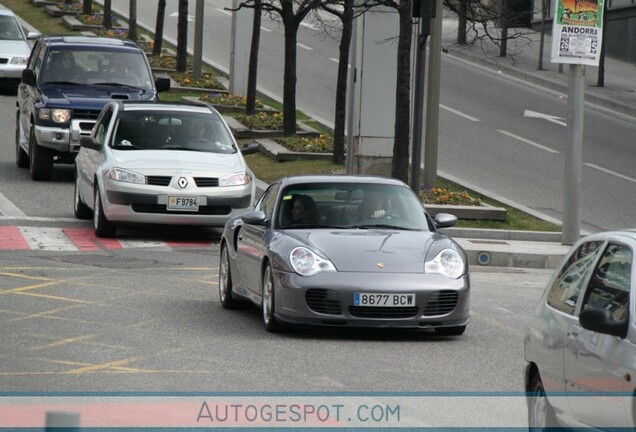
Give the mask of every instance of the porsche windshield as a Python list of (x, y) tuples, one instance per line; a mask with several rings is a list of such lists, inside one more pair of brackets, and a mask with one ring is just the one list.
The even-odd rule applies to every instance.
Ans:
[(430, 226), (423, 207), (414, 193), (406, 187), (380, 184), (326, 184), (291, 185), (283, 192), (278, 210), (279, 227), (284, 228), (328, 227), (364, 229), (373, 229), (430, 230)]

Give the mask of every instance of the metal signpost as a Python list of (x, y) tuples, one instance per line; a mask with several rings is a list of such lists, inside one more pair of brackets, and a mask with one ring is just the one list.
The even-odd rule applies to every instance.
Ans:
[(585, 65), (598, 66), (601, 49), (604, 0), (556, 0), (552, 36), (552, 62), (569, 64), (568, 125), (568, 141), (565, 154), (564, 179), (564, 207), (562, 231), (562, 244), (574, 244), (580, 238), (580, 220), (582, 169), (582, 147), (584, 123)]
[(413, 118), (412, 149), (412, 162), (410, 184), (411, 189), (416, 193), (419, 193), (420, 187), (420, 179), (422, 155), (423, 119), (424, 115), (425, 79), (426, 49), (427, 39), (431, 32), (432, 4), (432, 0), (418, 0), (413, 3), (413, 18), (419, 18), (419, 33), (418, 42), (416, 47), (415, 68), (415, 78)]

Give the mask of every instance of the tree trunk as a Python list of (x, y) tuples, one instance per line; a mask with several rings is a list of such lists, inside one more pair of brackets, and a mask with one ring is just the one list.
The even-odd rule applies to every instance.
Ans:
[(468, 0), (460, 0), (459, 7), (458, 22), (457, 43), (461, 45), (466, 45), (467, 43), (466, 27), (467, 27)]
[(410, 62), (412, 34), (412, 23), (411, 0), (401, 0), (398, 7), (399, 21), (399, 28), (397, 62), (397, 70), (395, 122), (393, 156), (391, 176), (408, 183), (409, 161), (410, 111)]
[(165, 15), (166, 4), (166, 0), (159, 0), (156, 19), (152, 54), (157, 56), (161, 55), (162, 49), (163, 32)]
[(178, 9), (178, 19), (177, 42), (176, 72), (186, 72), (187, 68), (187, 43), (188, 21), (188, 0), (179, 0)]
[[(344, 0), (341, 20), (343, 25), (339, 49), (339, 60), (337, 74), (335, 109), (334, 131), (333, 144), (333, 153), (332, 162), (336, 164), (345, 164), (345, 137), (347, 88), (349, 68), (349, 57), (352, 35), (352, 29), (354, 24), (353, 17), (353, 0)], [(352, 69), (351, 73), (356, 73)], [(353, 119), (348, 120), (353, 122)], [(348, 156), (353, 158), (353, 155)]]
[[(601, 48), (599, 61), (597, 81), (597, 87), (604, 87), (605, 65), (605, 53), (606, 39), (604, 36), (601, 43)], [(602, 19), (602, 25), (603, 31), (605, 31), (607, 22), (606, 18), (607, 12), (607, 1), (604, 2), (604, 7)]]
[(260, 40), (260, 32), (262, 12), (261, 9), (261, 0), (255, 0), (251, 44), (248, 71), (248, 77), (246, 101), (246, 114), (251, 115), (255, 113), (256, 109), (257, 77), (258, 65), (258, 59)]
[(538, 70), (543, 70), (544, 44), (545, 46), (545, 28), (547, 12), (546, 10), (547, 6), (547, 0), (541, 0), (542, 5), (541, 6), (541, 13), (540, 36), (539, 55), (538, 66)]
[(112, 29), (112, 0), (104, 0), (103, 11), (103, 20), (102, 24), (105, 29)]
[(500, 57), (507, 57), (507, 41), (508, 37), (509, 17), (509, 7), (508, 2), (511, 0), (502, 0), (501, 9), (501, 15), (500, 19), (501, 27)]
[(285, 38), (284, 47), (285, 52), (284, 69), (283, 109), (283, 135), (290, 136), (296, 134), (296, 88), (297, 76), (296, 71), (297, 67), (296, 63), (297, 57), (297, 32), (298, 26), (292, 11), (291, 16), (283, 17)]
[(137, 36), (137, 0), (129, 0), (129, 16), (128, 23), (129, 27), (128, 34), (128, 39), (133, 41), (137, 41), (138, 37)]
[(91, 15), (92, 13), (92, 0), (83, 0), (83, 4), (82, 13), (86, 15)]

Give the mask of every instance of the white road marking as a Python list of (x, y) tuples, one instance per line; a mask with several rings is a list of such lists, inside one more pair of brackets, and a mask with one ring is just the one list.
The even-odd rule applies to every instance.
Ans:
[(533, 146), (548, 152), (556, 154), (561, 153), (558, 151), (553, 149), (534, 142), (504, 130), (497, 129), (498, 132), (525, 143)]
[(20, 227), (21, 234), (27, 242), (32, 250), (57, 251), (77, 251), (78, 249), (72, 241), (67, 237), (62, 228), (44, 227), (29, 227)]
[[(329, 60), (334, 62), (338, 64), (339, 64), (339, 60), (336, 58), (330, 57)], [(351, 68), (351, 65), (349, 64), (346, 66), (349, 68)]]
[[(189, 22), (193, 22), (194, 20), (194, 16), (192, 15), (187, 15), (187, 21)], [(178, 18), (179, 14), (178, 12), (174, 12), (169, 15), (169, 16), (174, 18)]]
[(22, 216), (11, 216), (7, 215), (5, 216), (0, 216), (0, 220), (11, 220), (28, 221), (51, 222), (76, 222), (79, 221), (75, 218), (60, 218), (48, 217)]
[(588, 167), (596, 169), (606, 173), (634, 183), (636, 183), (636, 178), (632, 178), (622, 174), (610, 170), (591, 163), (584, 163), (584, 165), (588, 166)]
[(302, 44), (301, 43), (297, 43), (297, 46), (304, 49), (310, 51), (314, 49), (310, 47)]
[(443, 109), (474, 122), (479, 122), (480, 120), (476, 118), (457, 110), (451, 108), (442, 104), (438, 105)]
[(529, 110), (524, 110), (524, 117), (534, 118), (538, 118), (543, 119), (556, 124), (563, 126), (567, 126), (566, 122), (562, 121), (562, 118), (555, 116), (547, 114), (537, 112)]
[(26, 217), (26, 214), (24, 213), (7, 198), (0, 192), (0, 214), (4, 216), (13, 217)]
[(302, 22), (299, 24), (304, 27), (309, 28), (313, 30), (318, 30), (320, 29), (316, 26), (308, 23)]
[(166, 247), (164, 248), (170, 249), (164, 241), (137, 240), (121, 240), (120, 238), (119, 242), (122, 246), (122, 248), (126, 249), (149, 248)]
[(222, 8), (214, 8), (218, 11), (229, 16), (232, 16), (232, 12), (230, 11), (228, 11)]

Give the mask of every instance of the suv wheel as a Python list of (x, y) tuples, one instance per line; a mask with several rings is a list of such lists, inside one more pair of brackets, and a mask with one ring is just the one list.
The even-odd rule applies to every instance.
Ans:
[(21, 119), (19, 113), (16, 116), (15, 144), (16, 146), (16, 165), (20, 168), (29, 168), (29, 155), (22, 148), (20, 144), (23, 132), (21, 124)]
[(52, 175), (53, 161), (53, 155), (49, 150), (38, 145), (35, 138), (35, 131), (33, 127), (30, 129), (29, 142), (30, 175), (33, 180), (41, 181), (44, 180), (50, 180)]

